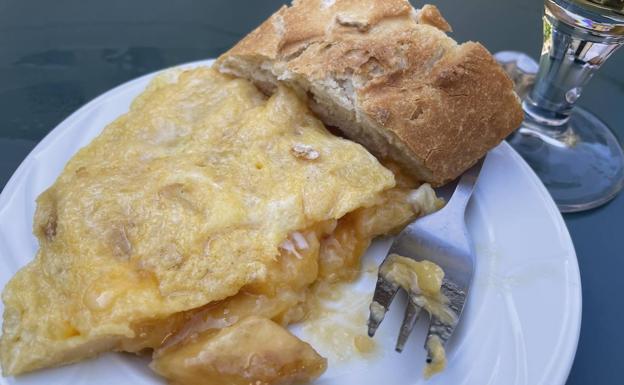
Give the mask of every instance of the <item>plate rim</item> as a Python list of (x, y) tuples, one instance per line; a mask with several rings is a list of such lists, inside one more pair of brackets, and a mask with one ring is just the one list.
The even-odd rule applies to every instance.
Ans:
[[(565, 384), (572, 368), (577, 351), (581, 328), (582, 314), (582, 286), (577, 254), (570, 234), (565, 222), (554, 201), (539, 178), (526, 162), (513, 148), (507, 141), (503, 140), (499, 146), (501, 150), (510, 156), (531, 183), (536, 187), (540, 197), (548, 210), (545, 214), (561, 231), (562, 240), (566, 247), (572, 269), (571, 273), (572, 281), (575, 285), (568, 285), (572, 307), (569, 313), (570, 317), (569, 330), (571, 334), (559, 351), (559, 365), (553, 369), (551, 380), (557, 384)], [(22, 175), (38, 153), (63, 132), (62, 126), (70, 125), (76, 119), (97, 106), (100, 102), (113, 94), (118, 93), (140, 81), (144, 81), (166, 70), (191, 68), (201, 65), (212, 65), (216, 59), (205, 59), (178, 64), (148, 73), (126, 81), (105, 91), (87, 102), (56, 125), (48, 132), (26, 156), (12, 174), (0, 193), (0, 214), (9, 205), (9, 201), (18, 185), (17, 181)], [(6, 384), (7, 377), (0, 376), (0, 384)]]
[(568, 246), (569, 260), (573, 261), (572, 265), (574, 281), (575, 285), (568, 285), (567, 289), (570, 290), (571, 298), (577, 300), (571, 303), (577, 309), (571, 309), (570, 314), (575, 317), (571, 319), (570, 330), (574, 334), (567, 340), (567, 344), (562, 349), (566, 359), (562, 360), (558, 370), (554, 369), (553, 380), (558, 384), (565, 385), (572, 368), (578, 347), (581, 329), (582, 315), (582, 285), (578, 260), (575, 247), (565, 221), (554, 200), (541, 180), (529, 165), (513, 147), (504, 139), (502, 148), (511, 156), (528, 178), (535, 186), (545, 204), (549, 210), (548, 215), (561, 230), (562, 241)]

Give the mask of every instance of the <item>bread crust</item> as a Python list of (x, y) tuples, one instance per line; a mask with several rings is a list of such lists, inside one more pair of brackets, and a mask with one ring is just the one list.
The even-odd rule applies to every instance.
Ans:
[[(435, 6), (427, 5), (415, 11), (407, 0), (297, 0), (289, 7), (284, 6), (218, 60), (216, 64), (219, 70), (250, 78), (267, 90), (272, 82), (283, 81), (311, 96), (312, 107), (327, 124), (337, 125), (346, 135), (368, 147), (376, 156), (396, 161), (410, 174), (435, 185), (441, 185), (455, 178), (518, 127), (522, 120), (523, 114), (511, 81), (486, 49), (478, 43), (470, 42), (459, 45), (444, 33), (451, 29)], [(329, 97), (329, 107), (318, 108), (324, 96)], [(367, 139), (372, 133), (374, 140)]]

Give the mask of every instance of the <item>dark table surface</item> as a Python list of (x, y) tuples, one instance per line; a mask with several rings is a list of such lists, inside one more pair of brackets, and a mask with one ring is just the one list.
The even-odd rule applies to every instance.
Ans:
[[(272, 13), (284, 2), (277, 0), (105, 0), (0, 0), (0, 187), (4, 186), (16, 168), (33, 147), (53, 128), (77, 108), (114, 86), (143, 74), (180, 63), (218, 56)], [(620, 296), (624, 291), (624, 198), (623, 193), (609, 204), (593, 211), (564, 216), (577, 250), (583, 287), (583, 319), (579, 346), (568, 384), (624, 384), (624, 361), (622, 357), (624, 310)], [(542, 1), (538, 0), (437, 0), (436, 3), (454, 28), (453, 37), (461, 41), (478, 40), (493, 52), (501, 50), (521, 50), (536, 58), (540, 53)], [(610, 125), (620, 138), (624, 138), (624, 52), (618, 52), (604, 66), (585, 91), (580, 104), (593, 111)]]

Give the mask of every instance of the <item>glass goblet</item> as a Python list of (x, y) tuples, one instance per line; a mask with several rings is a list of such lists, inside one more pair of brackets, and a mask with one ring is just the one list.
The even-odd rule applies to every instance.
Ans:
[[(624, 42), (624, 0), (545, 0), (544, 27), (544, 42), (539, 67), (534, 77), (534, 85), (523, 98), (525, 119), (521, 127), (508, 138), (509, 143), (521, 154), (542, 180), (562, 212), (572, 212), (590, 209), (608, 202), (624, 187), (624, 155), (621, 145), (606, 125), (593, 114), (575, 105), (592, 76), (600, 67)], [(521, 89), (526, 89), (526, 78), (515, 74), (516, 80)], [(509, 52), (497, 56), (504, 66), (508, 65)], [(517, 56), (516, 65), (531, 67), (526, 61)], [(612, 100), (614, 108), (617, 102)]]

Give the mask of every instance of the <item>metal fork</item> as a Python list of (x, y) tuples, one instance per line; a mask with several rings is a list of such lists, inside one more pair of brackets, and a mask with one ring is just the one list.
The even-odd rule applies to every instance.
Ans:
[[(449, 306), (459, 320), (473, 276), (475, 259), (465, 224), (465, 209), (470, 198), (483, 163), (483, 158), (462, 175), (448, 203), (439, 211), (419, 219), (407, 226), (395, 239), (387, 255), (396, 254), (416, 260), (428, 260), (440, 266), (446, 274), (442, 283), (441, 291), (449, 300)], [(372, 338), (400, 287), (379, 273), (368, 322), (368, 334)], [(406, 308), (396, 346), (396, 351), (401, 352), (422, 310), (411, 298)], [(436, 335), (444, 346), (453, 333), (458, 321), (446, 325), (432, 314), (425, 344), (427, 355), (427, 364), (432, 362), (432, 354), (426, 341)], [(386, 256), (381, 266), (388, 260)]]

